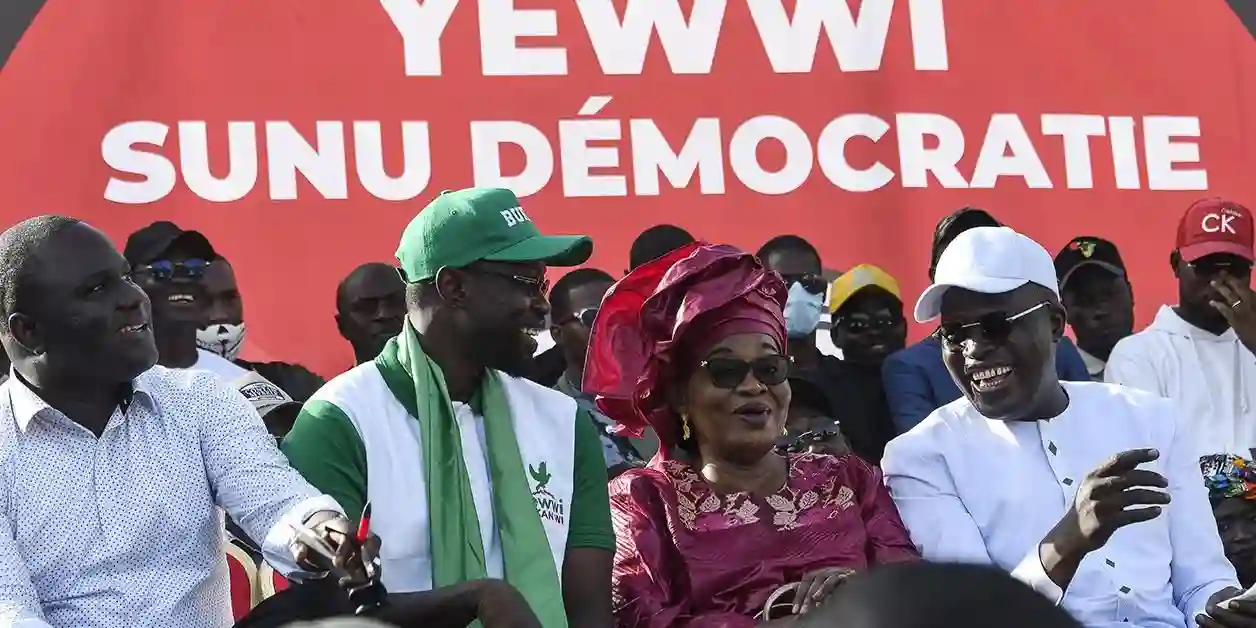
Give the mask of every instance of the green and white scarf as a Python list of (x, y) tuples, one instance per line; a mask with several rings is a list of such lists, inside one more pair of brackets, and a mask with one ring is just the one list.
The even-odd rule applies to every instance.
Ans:
[[(406, 410), (419, 421), (424, 452), (433, 587), (440, 587), (487, 577), (483, 539), (461, 444), (460, 430), (441, 369), (423, 352), (416, 332), (408, 320), (400, 336), (390, 341), (375, 362), (389, 390)], [(481, 401), (496, 524), (502, 547), (505, 580), (521, 593), (546, 628), (566, 628), (567, 624), (559, 577), (550, 546), (530, 489), (514, 428), (506, 390), (495, 371), (486, 372), (476, 395)]]

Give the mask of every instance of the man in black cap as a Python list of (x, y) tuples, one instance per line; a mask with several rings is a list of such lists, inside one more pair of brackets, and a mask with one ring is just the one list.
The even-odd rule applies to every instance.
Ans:
[(1111, 241), (1089, 236), (1073, 238), (1054, 258), (1063, 304), (1067, 312), (1069, 324), (1073, 329), (1081, 356), (1092, 379), (1102, 382), (1107, 360), (1117, 342), (1132, 334), (1134, 314), (1132, 289), (1127, 277), (1124, 264), (1116, 246)]
[(130, 265), (135, 282), (146, 292), (152, 305), (152, 323), (159, 354), (159, 364), (166, 367), (205, 370), (215, 373), (226, 383), (244, 377), (247, 371), (224, 358), (197, 347), (197, 332), (205, 319), (205, 292), (202, 279), (209, 265), (219, 258), (208, 239), (199, 232), (184, 230), (170, 221), (157, 221), (131, 234), (125, 245), (124, 256)]
[[(882, 365), (882, 379), (893, 422), (899, 433), (905, 433), (925, 419), (932, 411), (960, 398), (961, 394), (942, 362), (941, 342), (936, 333), (889, 356)], [(943, 218), (936, 227), (931, 249), (930, 281), (934, 280), (934, 269), (943, 252), (957, 236), (973, 228), (1002, 226), (989, 212), (978, 208), (964, 207)], [(1090, 376), (1075, 346), (1066, 337), (1059, 345), (1056, 355), (1056, 369), (1060, 379), (1067, 381), (1090, 381)]]

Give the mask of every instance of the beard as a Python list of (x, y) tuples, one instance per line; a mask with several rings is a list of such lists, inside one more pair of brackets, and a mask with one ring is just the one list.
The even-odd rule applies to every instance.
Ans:
[(477, 334), (477, 340), (472, 346), (472, 351), (477, 363), (487, 368), (501, 371), (511, 376), (525, 378), (531, 376), (535, 369), (535, 362), (532, 352), (534, 348), (530, 348), (518, 328), (499, 331), (482, 331)]

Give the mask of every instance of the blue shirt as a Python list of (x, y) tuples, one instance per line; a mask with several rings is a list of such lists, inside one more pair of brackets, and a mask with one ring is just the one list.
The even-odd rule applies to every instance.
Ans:
[[(941, 355), (941, 339), (930, 336), (889, 356), (882, 366), (883, 384), (892, 419), (899, 434), (905, 433), (922, 421), (935, 409), (959, 399), (962, 395), (943, 363)], [(1091, 381), (1091, 376), (1075, 345), (1065, 336), (1056, 349), (1056, 368), (1059, 379), (1066, 381)]]

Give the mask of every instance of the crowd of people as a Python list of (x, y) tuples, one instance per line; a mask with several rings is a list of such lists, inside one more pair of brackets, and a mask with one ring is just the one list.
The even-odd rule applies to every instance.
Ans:
[[(241, 360), (247, 328), (235, 270), (203, 234), (159, 221), (131, 235), (121, 250), (82, 220), (57, 216), (33, 217), (0, 233), (0, 341), (10, 365), (0, 396), (0, 627), (275, 626), (349, 615), (398, 626), (697, 628), (977, 626), (1239, 628), (1256, 626), (1256, 532), (1256, 299), (1249, 285), (1255, 252), (1252, 214), (1239, 203), (1206, 198), (1185, 209), (1168, 259), (1180, 291), (1147, 328), (1134, 332), (1134, 291), (1114, 242), (1080, 235), (1054, 255), (980, 208), (959, 209), (936, 226), (927, 289), (916, 298), (875, 264), (859, 264), (831, 278), (817, 249), (797, 234), (773, 237), (752, 253), (661, 224), (641, 233), (622, 274), (586, 266), (595, 244), (586, 236), (544, 235), (510, 190), (473, 188), (440, 194), (400, 234), (395, 264), (371, 262), (354, 269), (336, 289), (336, 323), (358, 364), (328, 381), (295, 363)], [(236, 544), (294, 584), (241, 617), (231, 616), (223, 543)], [(937, 325), (927, 339), (907, 345), (907, 307), (916, 321)], [(537, 335), (550, 334), (554, 348), (538, 353)]]

